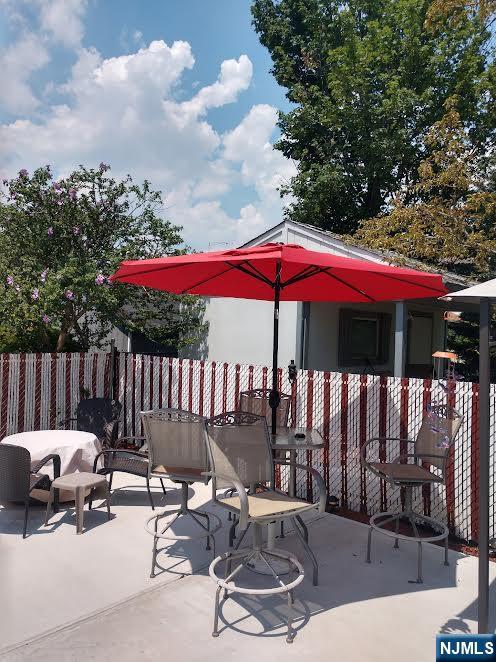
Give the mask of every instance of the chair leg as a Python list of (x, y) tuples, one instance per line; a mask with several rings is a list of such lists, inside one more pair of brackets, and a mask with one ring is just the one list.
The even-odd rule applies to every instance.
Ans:
[(49, 493), (46, 509), (45, 520), (44, 525), (47, 526), (50, 515), (50, 512), (54, 498), (54, 493), (56, 490), (52, 487), (51, 486)]
[(445, 566), (449, 566), (448, 553), (449, 548), (448, 543), (448, 536), (446, 536), (445, 541), (445, 555), (444, 564)]
[(284, 529), (284, 520), (281, 520), (280, 525), (280, 538), (283, 539), (285, 538)]
[(292, 592), (288, 590), (287, 595), (287, 607), (288, 611), (287, 622), (287, 632), (286, 643), (293, 643), (294, 638), (294, 634), (292, 628), (293, 605), (293, 601)]
[(367, 549), (367, 554), (366, 561), (367, 563), (371, 563), (371, 546), (373, 529), (371, 525), (369, 528), (368, 534)]
[(146, 483), (148, 495), (150, 503), (152, 510), (154, 510), (154, 504), (152, 496), (150, 489), (149, 477), (147, 475), (146, 479)]
[(28, 497), (25, 501), (24, 520), (23, 533), (23, 539), (25, 539), (27, 534), (27, 527), (29, 511), (29, 495)]
[[(154, 537), (154, 540), (152, 552), (152, 563), (150, 575), (150, 579), (155, 577), (155, 570), (157, 551), (157, 545), (158, 539), (156, 535)], [(158, 523), (158, 517), (156, 517), (155, 520), (154, 528), (155, 530), (155, 535), (156, 533), (157, 533)]]
[(112, 471), (110, 474), (109, 483), (108, 481), (109, 487), (109, 491), (111, 491), (112, 487), (113, 473)]
[(222, 589), (219, 585), (216, 591), (215, 602), (214, 620), (214, 624), (212, 634), (213, 637), (218, 637), (219, 635), (218, 629), (219, 607), (219, 598), (221, 590)]
[[(400, 520), (400, 516), (399, 514), (396, 518), (396, 524), (395, 529), (397, 535), (399, 531)], [(395, 542), (393, 547), (394, 549), (398, 549), (399, 547), (399, 539), (397, 538), (395, 538)]]
[(108, 484), (107, 482), (107, 487), (106, 504), (108, 519), (109, 521), (111, 518), (110, 506), (111, 494), (110, 489)]
[(422, 544), (420, 541), (418, 544), (418, 566), (417, 583), (420, 583), (419, 584), (423, 583), (422, 572)]
[(300, 529), (297, 522), (296, 518), (292, 518), (294, 528), (304, 548), (307, 555), (310, 559), (313, 567), (313, 585), (316, 586), (318, 585), (318, 563), (314, 554), (307, 542), (304, 534)]
[(166, 491), (163, 481), (163, 479), (160, 479), (160, 481), (164, 495), (168, 494), (166, 492)]

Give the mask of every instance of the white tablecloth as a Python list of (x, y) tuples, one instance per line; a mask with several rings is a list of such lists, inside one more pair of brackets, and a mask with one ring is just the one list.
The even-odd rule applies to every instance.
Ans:
[[(24, 447), (30, 452), (32, 462), (39, 461), (50, 454), (59, 454), (61, 461), (61, 476), (79, 471), (92, 471), (95, 457), (101, 450), (101, 445), (94, 434), (85, 432), (68, 430), (43, 430), (18, 433), (5, 437), (2, 442)], [(51, 461), (40, 470), (53, 478), (53, 465)]]

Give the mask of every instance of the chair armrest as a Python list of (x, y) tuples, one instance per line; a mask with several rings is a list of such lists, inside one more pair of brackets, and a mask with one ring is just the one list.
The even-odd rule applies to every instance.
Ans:
[(54, 479), (60, 477), (60, 472), (61, 462), (60, 457), (57, 453), (48, 455), (31, 467), (31, 473), (38, 473), (41, 468), (50, 461), (53, 461), (54, 473)]
[(141, 459), (148, 461), (148, 456), (140, 452), (126, 449), (104, 449), (95, 456), (93, 467), (93, 473), (97, 473), (97, 465), (99, 460), (101, 456), (108, 455), (129, 455), (136, 456)]
[[(146, 437), (142, 436), (127, 436), (123, 437), (120, 437), (115, 440), (115, 444), (114, 448), (119, 450), (119, 444), (122, 442), (133, 441), (138, 440), (136, 441), (146, 442)], [(143, 443), (139, 446), (141, 447), (145, 444)], [(137, 443), (136, 446), (138, 446)]]
[[(249, 509), (248, 496), (244, 486), (240, 481), (226, 475), (210, 471), (208, 471), (201, 474), (203, 476), (221, 480), (232, 485), (238, 493), (240, 501), (240, 513), (238, 527), (239, 525), (240, 530), (245, 530), (248, 526)], [(215, 495), (214, 498), (216, 501)]]
[(327, 489), (324, 480), (318, 471), (308, 465), (304, 465), (284, 460), (278, 460), (274, 460), (274, 464), (291, 466), (309, 473), (316, 481), (319, 494), (318, 508), (318, 512), (321, 513), (325, 512), (327, 501)]
[(370, 469), (370, 464), (366, 458), (366, 451), (369, 445), (374, 442), (381, 441), (394, 441), (408, 443), (412, 444), (414, 441), (406, 438), (392, 437), (374, 437), (367, 440), (360, 450), (360, 460), (362, 465)]

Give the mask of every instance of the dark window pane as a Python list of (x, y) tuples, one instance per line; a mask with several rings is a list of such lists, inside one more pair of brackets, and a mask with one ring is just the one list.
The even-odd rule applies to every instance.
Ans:
[(353, 318), (351, 325), (351, 352), (353, 358), (376, 358), (378, 354), (378, 323), (376, 319)]

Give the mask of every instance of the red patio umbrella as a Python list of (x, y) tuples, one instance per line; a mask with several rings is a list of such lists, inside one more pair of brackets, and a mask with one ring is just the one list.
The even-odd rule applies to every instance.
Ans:
[(297, 245), (268, 243), (264, 245), (238, 249), (123, 262), (111, 280), (145, 286), (178, 294), (190, 294), (213, 297), (229, 297), (274, 301), (272, 391), (269, 403), (273, 411), (272, 431), (275, 435), (276, 411), (280, 400), (277, 384), (279, 302), (286, 301), (370, 302), (438, 297), (447, 293), (440, 275), (375, 263), (309, 250)]

